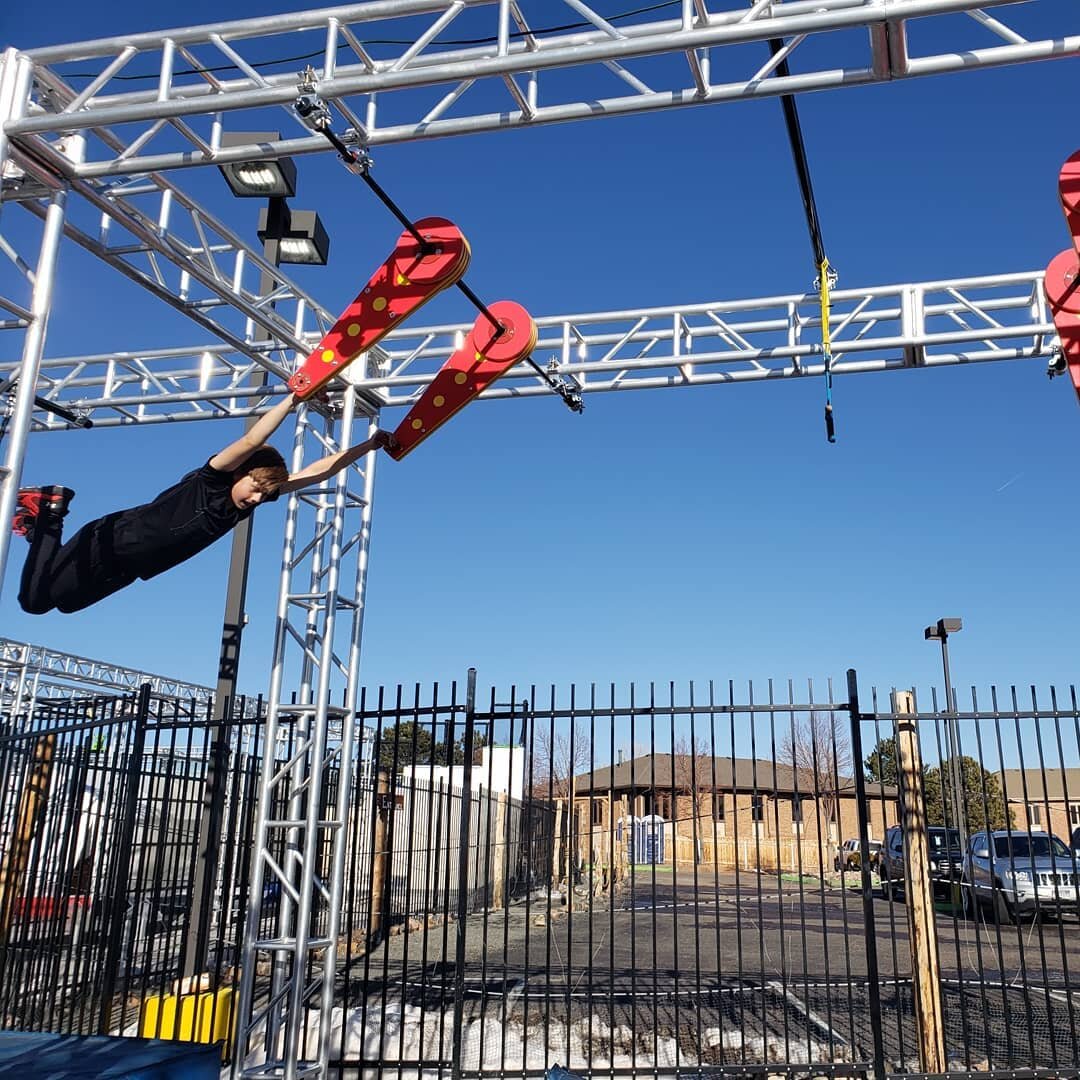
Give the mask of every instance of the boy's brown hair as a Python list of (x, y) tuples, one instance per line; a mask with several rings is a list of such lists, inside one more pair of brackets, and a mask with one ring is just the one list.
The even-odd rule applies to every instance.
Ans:
[(282, 455), (272, 446), (262, 446), (253, 452), (235, 472), (234, 476), (238, 478), (249, 475), (260, 487), (266, 491), (271, 499), (277, 497), (277, 489), (288, 479), (289, 473)]

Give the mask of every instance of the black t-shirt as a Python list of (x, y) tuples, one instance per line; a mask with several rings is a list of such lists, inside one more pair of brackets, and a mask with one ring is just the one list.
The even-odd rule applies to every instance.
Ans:
[(208, 463), (188, 474), (149, 503), (119, 512), (115, 517), (115, 554), (144, 579), (153, 577), (194, 556), (231, 530), (253, 511), (237, 509), (231, 498), (234, 473), (214, 469)]

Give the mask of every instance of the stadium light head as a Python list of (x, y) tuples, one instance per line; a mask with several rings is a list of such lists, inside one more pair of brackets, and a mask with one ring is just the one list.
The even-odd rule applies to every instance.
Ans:
[(329, 237), (316, 211), (291, 211), (283, 198), (274, 197), (260, 212), (257, 234), (264, 243), (268, 240), (277, 241), (277, 263), (326, 265), (329, 253)]
[[(219, 169), (235, 196), (245, 198), (291, 197), (295, 195), (297, 172), (295, 162), (289, 157), (256, 157), (250, 159), (220, 164)], [(247, 146), (272, 143), (281, 140), (280, 132), (229, 132), (222, 135), (220, 145), (222, 149), (238, 146)]]
[(936, 624), (926, 627), (924, 631), (924, 640), (944, 640), (951, 634), (958, 632), (962, 629), (962, 620), (959, 618), (946, 618), (938, 620)]

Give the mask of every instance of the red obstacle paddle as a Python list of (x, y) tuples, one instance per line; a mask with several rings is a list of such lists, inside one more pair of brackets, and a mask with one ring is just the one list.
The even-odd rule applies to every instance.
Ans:
[(398, 447), (387, 452), (398, 461), (514, 365), (530, 354), (537, 341), (536, 325), (522, 306), (510, 301), (498, 301), (487, 309), (501, 327), (499, 334), (486, 314), (479, 315), (463, 344), (446, 362), (395, 431)]
[(424, 248), (409, 230), (402, 234), (393, 251), (288, 382), (289, 388), (300, 399), (307, 399), (364, 351), (370, 348), (437, 293), (457, 282), (464, 274), (470, 260), (470, 248), (463, 234), (448, 220), (438, 217), (428, 217), (415, 222), (416, 231), (424, 238)]

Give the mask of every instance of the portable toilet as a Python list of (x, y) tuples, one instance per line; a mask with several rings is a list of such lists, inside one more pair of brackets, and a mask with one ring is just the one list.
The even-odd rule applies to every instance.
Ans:
[(640, 817), (631, 817), (629, 831), (630, 849), (629, 854), (631, 863), (640, 865), (659, 864), (664, 863), (664, 819), (658, 815), (647, 815)]

